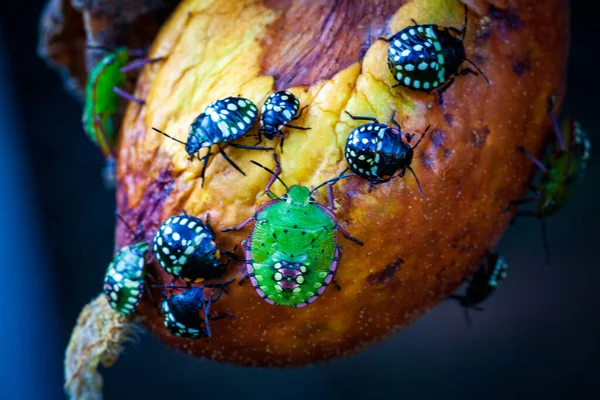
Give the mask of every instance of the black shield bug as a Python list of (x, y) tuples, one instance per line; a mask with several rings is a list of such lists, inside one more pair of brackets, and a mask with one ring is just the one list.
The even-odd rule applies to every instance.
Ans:
[[(214, 316), (210, 315), (211, 304), (217, 301), (225, 291), (227, 285), (234, 281), (233, 280), (220, 284), (205, 285), (202, 287), (152, 286), (163, 290), (163, 297), (161, 307), (164, 317), (164, 324), (168, 332), (176, 336), (186, 338), (193, 339), (204, 338), (208, 339), (212, 335), (209, 322), (228, 317), (235, 317), (231, 314), (227, 313)], [(204, 288), (212, 288), (209, 296), (205, 295)], [(218, 294), (214, 294), (215, 288), (219, 289)]]
[(162, 223), (154, 238), (154, 254), (162, 268), (167, 272), (177, 278), (181, 278), (187, 282), (199, 282), (203, 280), (220, 278), (224, 273), (226, 268), (221, 259), (221, 251), (216, 245), (214, 233), (207, 218), (204, 223), (198, 218), (189, 215), (185, 214), (170, 217)]
[(464, 42), (467, 26), (467, 9), (465, 4), (465, 21), (462, 30), (451, 27), (444, 27), (433, 24), (420, 25), (413, 19), (413, 26), (408, 26), (389, 38), (379, 38), (390, 43), (388, 50), (388, 66), (394, 78), (398, 83), (391, 87), (403, 86), (415, 90), (427, 92), (440, 88), (440, 94), (444, 92), (452, 83), (456, 76), (476, 72), (468, 68), (460, 68), (464, 61), (470, 63), (484, 78), (489, 85), (488, 79), (478, 66), (466, 57)]
[(483, 310), (479, 305), (488, 298), (497, 288), (500, 284), (507, 276), (507, 269), (508, 265), (503, 257), (496, 253), (488, 252), (484, 261), (479, 268), (467, 281), (467, 287), (464, 295), (452, 295), (448, 298), (458, 301), (464, 310), (467, 324), (471, 324), (468, 310), (470, 309), (479, 311)]
[(197, 156), (198, 160), (203, 161), (202, 178), (202, 187), (204, 184), (205, 172), (211, 155), (210, 148), (217, 146), (219, 153), (241, 174), (246, 175), (231, 158), (225, 152), (222, 145), (226, 144), (232, 147), (253, 150), (273, 150), (273, 148), (250, 146), (232, 143), (232, 141), (242, 136), (248, 132), (256, 121), (258, 112), (257, 108), (250, 100), (240, 97), (229, 97), (215, 101), (205, 108), (204, 112), (197, 116), (190, 126), (187, 142), (181, 141), (154, 127), (152, 129), (176, 141), (185, 145), (185, 149), (191, 162), (195, 155), (205, 148), (210, 150), (202, 157)]
[(261, 142), (263, 133), (266, 138), (271, 140), (277, 137), (281, 138), (280, 146), (283, 153), (284, 136), (282, 132), (283, 127), (300, 130), (308, 130), (311, 128), (292, 125), (288, 123), (300, 118), (307, 105), (301, 109), (299, 108), (300, 104), (299, 100), (289, 91), (278, 91), (269, 96), (263, 105), (260, 118), (261, 126), (258, 132), (258, 142), (257, 144)]
[(376, 118), (355, 116), (346, 111), (352, 119), (370, 121), (370, 123), (362, 125), (351, 131), (347, 139), (344, 153), (350, 170), (355, 174), (367, 180), (370, 184), (369, 192), (375, 185), (390, 181), (396, 176), (403, 177), (407, 169), (411, 171), (416, 181), (421, 195), (422, 191), (418, 178), (411, 167), (414, 150), (419, 144), (428, 130), (429, 125), (415, 145), (411, 147), (410, 143), (415, 134), (402, 133), (400, 125), (394, 118), (396, 112), (392, 113), (391, 122), (396, 126), (394, 127), (379, 123)]

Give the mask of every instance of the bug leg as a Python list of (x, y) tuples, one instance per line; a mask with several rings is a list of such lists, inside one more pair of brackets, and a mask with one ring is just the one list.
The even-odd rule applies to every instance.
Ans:
[(535, 196), (526, 197), (522, 199), (510, 201), (504, 209), (504, 212), (508, 211), (513, 207), (517, 207), (521, 205), (533, 202), (539, 200), (540, 196), (540, 195), (539, 191)]
[(94, 125), (98, 131), (100, 136), (97, 140), (102, 153), (104, 157), (112, 157), (116, 159), (115, 151), (111, 145), (110, 141), (102, 125), (101, 121), (101, 117), (98, 113), (94, 118)]
[[(228, 285), (232, 283), (234, 281), (233, 279), (223, 283), (213, 284), (204, 284), (204, 287), (212, 288), (211, 292), (211, 296), (209, 299), (210, 303), (215, 302), (219, 300), (223, 294), (224, 293), (228, 293), (226, 289)], [(215, 288), (219, 289), (219, 292), (213, 297), (214, 290)]]
[(460, 75), (467, 75), (469, 74), (478, 75), (478, 73), (470, 68), (466, 67), (468, 68), (461, 68), (461, 70), (459, 72)]
[(558, 122), (556, 115), (553, 110), (553, 102), (551, 98), (549, 96), (548, 103), (549, 112), (551, 119), (553, 127), (553, 128), (560, 151), (563, 153), (565, 152), (565, 145), (561, 131)]
[(412, 23), (413, 23), (416, 27), (418, 24), (414, 18), (412, 18), (410, 19)]
[(328, 185), (327, 189), (328, 195), (328, 206), (329, 210), (333, 212), (334, 210), (334, 200), (333, 187), (332, 185)]
[(438, 90), (437, 95), (438, 99), (438, 103), (439, 105), (443, 105), (444, 103), (443, 94), (447, 91), (454, 81), (454, 78), (452, 78)]
[(129, 101), (134, 102), (140, 105), (145, 105), (145, 101), (141, 99), (139, 99), (119, 88), (115, 86), (114, 88), (113, 86), (113, 92), (114, 92), (119, 96)]
[(304, 105), (306, 106), (302, 107), (295, 117), (290, 120), (290, 122), (293, 121), (298, 120), (302, 115), (304, 111), (308, 106), (309, 105)]
[(406, 167), (408, 168), (413, 175), (417, 184), (421, 197), (423, 194), (422, 188), (420, 184), (420, 183), (416, 174), (412, 168), (411, 166)]
[(246, 279), (254, 275), (252, 274), (246, 274), (238, 283), (238, 285), (242, 285)]
[(283, 124), (283, 126), (288, 128), (300, 130), (309, 130), (312, 128), (308, 127), (301, 127), (287, 124)]
[(345, 228), (338, 223), (336, 227), (346, 238), (362, 246), (364, 245), (364, 243), (350, 234)]
[(458, 29), (454, 27), (446, 27), (447, 30), (459, 35), (462, 35), (463, 33), (463, 31)]
[(342, 289), (340, 285), (338, 283), (334, 277), (332, 280), (332, 282), (335, 286), (338, 291), (341, 291)]
[(278, 159), (276, 154), (274, 152), (273, 157), (275, 162), (276, 168), (268, 182), (265, 188), (265, 192), (267, 192), (267, 194), (271, 193), (271, 188), (274, 183), (275, 182), (282, 171), (281, 165)]
[(214, 316), (209, 316), (208, 319), (210, 321), (216, 321), (227, 317), (231, 318), (235, 318), (237, 317), (233, 314), (229, 313), (224, 313)]
[[(431, 125), (428, 125), (423, 133), (417, 143), (413, 146), (412, 147), (413, 150), (417, 148), (417, 147), (421, 142), (426, 134), (430, 128)], [(412, 140), (412, 137), (411, 138)]]
[(219, 151), (226, 161), (231, 165), (239, 172), (243, 175), (245, 176), (246, 175), (234, 161), (227, 155), (223, 149), (224, 148), (219, 147)]
[(543, 173), (547, 174), (548, 172), (548, 168), (539, 160), (522, 146), (517, 146), (517, 149), (533, 162)]
[(201, 175), (201, 187), (203, 187), (205, 179), (205, 174), (207, 167), (209, 158), (211, 154), (210, 151), (205, 155), (205, 156), (200, 159), (201, 160), (203, 161), (203, 165)]
[(386, 42), (389, 43), (391, 42), (394, 36), (393, 35), (389, 38), (382, 37), (378, 37), (378, 40), (381, 40)]
[(256, 134), (257, 139), (257, 143), (256, 141), (255, 146), (261, 143), (262, 141), (262, 135), (263, 129), (261, 129), (263, 128), (259, 129), (257, 135)]
[(244, 221), (238, 225), (233, 227), (221, 229), (221, 232), (225, 232), (241, 230), (242, 229), (249, 223), (256, 220), (256, 215), (253, 215), (253, 216)]
[(133, 70), (138, 69), (148, 64), (160, 61), (164, 59), (164, 57), (158, 57), (154, 58), (143, 58), (135, 60), (130, 63), (129, 63), (120, 69), (120, 72), (125, 73)]
[(241, 258), (235, 255), (235, 249), (232, 251), (224, 250), (220, 250), (221, 253), (227, 256), (231, 259), (237, 261), (245, 261), (245, 259), (243, 258)]
[(351, 114), (347, 111), (344, 112), (351, 118), (355, 120), (361, 120), (370, 121), (374, 123), (379, 123), (379, 122), (376, 118), (372, 117), (359, 116), (355, 116)]
[(393, 110), (393, 112), (391, 117), (391, 121), (401, 132), (401, 127), (399, 123), (395, 120), (396, 110)]
[(280, 150), (283, 155), (284, 152), (283, 147), (284, 143), (285, 135), (281, 134), (280, 137)]
[(252, 150), (263, 150), (265, 151), (270, 150), (274, 150), (274, 148), (270, 147), (252, 146), (244, 145), (233, 143), (229, 143), (228, 145), (235, 148), (245, 149)]

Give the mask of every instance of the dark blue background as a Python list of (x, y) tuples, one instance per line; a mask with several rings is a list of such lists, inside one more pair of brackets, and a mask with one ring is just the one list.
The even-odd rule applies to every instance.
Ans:
[[(579, 188), (572, 203), (548, 223), (553, 256), (551, 265), (544, 264), (539, 222), (520, 219), (504, 236), (497, 247), (510, 263), (509, 278), (501, 289), (485, 304), (486, 312), (473, 314), (474, 326), (466, 328), (461, 310), (453, 303), (443, 303), (412, 326), (384, 342), (354, 356), (305, 368), (282, 370), (246, 369), (194, 359), (164, 348), (147, 334), (139, 345), (130, 346), (115, 367), (105, 371), (107, 399), (138, 398), (223, 398), (258, 399), (267, 396), (281, 396), (287, 399), (351, 398), (382, 395), (407, 398), (484, 399), (582, 397), (600, 389), (599, 304), (600, 270), (596, 250), (598, 243), (600, 154), (596, 154), (598, 98), (598, 32), (596, 16), (590, 2), (574, 1), (568, 92), (562, 114), (575, 113), (592, 138), (592, 157), (585, 185)], [(49, 69), (36, 57), (37, 23), (43, 0), (12, 2), (10, 8), (0, 10), (0, 270), (3, 282), (0, 292), (0, 399), (63, 399), (62, 355), (80, 308), (100, 291), (104, 271), (113, 251), (114, 194), (105, 190), (98, 175), (104, 161), (82, 132), (80, 121), (81, 106), (65, 92), (57, 74)]]

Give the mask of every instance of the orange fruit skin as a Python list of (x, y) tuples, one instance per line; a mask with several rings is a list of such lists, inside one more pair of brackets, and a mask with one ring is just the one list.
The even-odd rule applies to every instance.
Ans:
[[(296, 125), (312, 127), (309, 131), (287, 131), (283, 155), (276, 147), (283, 166), (282, 178), (289, 184), (313, 186), (340, 173), (347, 165), (342, 153), (347, 135), (358, 125), (343, 113), (373, 116), (387, 124), (393, 111), (405, 131), (419, 133), (431, 124), (430, 132), (416, 151), (412, 165), (425, 192), (421, 197), (411, 174), (378, 186), (369, 194), (367, 182), (355, 177), (335, 185), (335, 214), (342, 225), (366, 244), (362, 247), (340, 237), (344, 252), (336, 278), (342, 289), (329, 288), (317, 301), (302, 310), (270, 305), (261, 300), (249, 283), (230, 285), (229, 293), (212, 306), (215, 313), (230, 312), (238, 317), (213, 322), (211, 341), (180, 339), (167, 333), (157, 309), (161, 291), (145, 297), (140, 312), (147, 328), (169, 346), (193, 355), (248, 366), (294, 366), (340, 357), (370, 345), (411, 322), (452, 293), (479, 265), (487, 249), (493, 248), (513, 216), (503, 210), (509, 201), (522, 197), (534, 167), (515, 147), (521, 145), (539, 156), (551, 131), (546, 99), (555, 95), (557, 105), (563, 94), (568, 46), (568, 9), (566, 0), (530, 1), (468, 1), (469, 19), (465, 45), (467, 55), (482, 68), (493, 84), (487, 85), (480, 75), (459, 76), (438, 103), (437, 96), (396, 87), (387, 67), (387, 44), (376, 37), (387, 36), (415, 21), (461, 28), (464, 16), (463, 4), (452, 0), (378, 1), (334, 2), (324, 1), (192, 0), (183, 2), (162, 29), (151, 51), (150, 57), (166, 56), (165, 60), (147, 67), (139, 79), (135, 95), (147, 99), (144, 108), (131, 103), (125, 116), (119, 149), (117, 201), (119, 212), (143, 227), (146, 240), (151, 241), (161, 221), (182, 211), (203, 218), (208, 212), (221, 249), (231, 249), (247, 237), (250, 230), (226, 233), (219, 232), (248, 218), (267, 198), (263, 189), (270, 175), (250, 163), (252, 159), (272, 168), (271, 153), (228, 148), (227, 152), (247, 174), (244, 178), (219, 156), (211, 159), (204, 188), (200, 188), (201, 163), (188, 161), (183, 146), (150, 130), (155, 126), (185, 142), (190, 122), (214, 99), (240, 94), (261, 106), (268, 95), (278, 89), (290, 89), (308, 108)], [(169, 284), (172, 280), (152, 258), (148, 268), (155, 282)], [(246, 272), (242, 262), (232, 262), (224, 279), (241, 279)], [(117, 224), (117, 247), (131, 240), (126, 228)], [(326, 205), (328, 195), (321, 190), (316, 199)], [(285, 191), (278, 182), (273, 188), (280, 196)], [(239, 143), (254, 144), (255, 138), (243, 138)]]

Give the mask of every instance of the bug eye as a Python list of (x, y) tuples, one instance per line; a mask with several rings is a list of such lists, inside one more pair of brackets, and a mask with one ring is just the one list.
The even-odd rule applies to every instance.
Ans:
[(282, 197), (282, 199), (287, 200), (288, 199), (288, 195), (286, 194), (285, 193)]
[(309, 199), (309, 203), (315, 203), (315, 199), (311, 197)]

